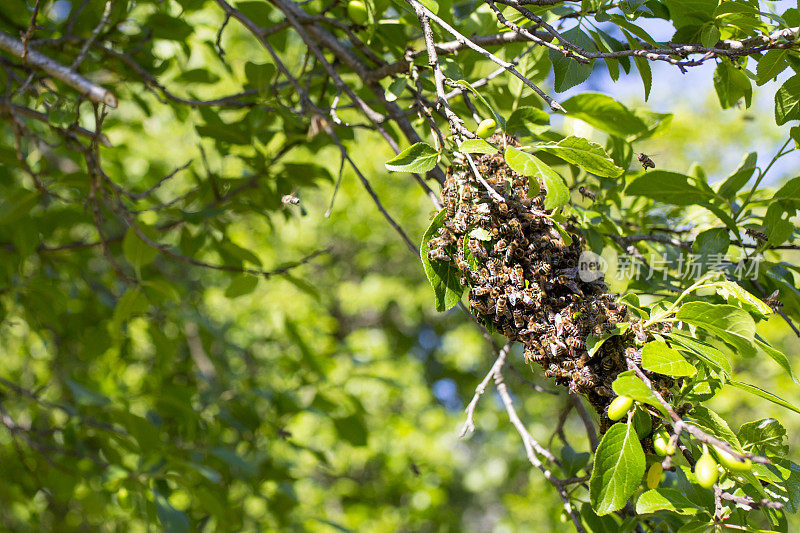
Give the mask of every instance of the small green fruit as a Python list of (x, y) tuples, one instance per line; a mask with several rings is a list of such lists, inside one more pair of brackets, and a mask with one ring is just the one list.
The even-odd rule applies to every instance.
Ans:
[(475, 133), (478, 137), (485, 139), (491, 136), (494, 132), (496, 128), (496, 124), (495, 120), (491, 119), (484, 119), (477, 127)]
[(670, 444), (670, 435), (666, 430), (662, 428), (655, 433), (653, 437), (653, 446), (656, 453), (660, 456), (664, 457), (675, 453), (675, 446)]
[(752, 461), (748, 458), (741, 460), (737, 457), (715, 446), (713, 446), (715, 454), (723, 466), (730, 471), (743, 472), (750, 471), (752, 468)]
[(656, 462), (652, 464), (647, 473), (646, 480), (646, 485), (648, 489), (655, 489), (660, 484), (663, 472), (663, 468), (660, 462)]
[(364, 25), (368, 20), (368, 14), (366, 6), (361, 0), (350, 0), (347, 6), (347, 12), (348, 16), (352, 22), (358, 25)]
[(626, 396), (618, 396), (610, 403), (608, 410), (608, 418), (615, 421), (624, 417), (632, 406), (633, 404), (633, 399)]
[(719, 475), (718, 465), (714, 459), (708, 451), (707, 447), (704, 444), (704, 450), (702, 455), (695, 465), (694, 472), (697, 483), (701, 486), (707, 489), (713, 487), (717, 480)]

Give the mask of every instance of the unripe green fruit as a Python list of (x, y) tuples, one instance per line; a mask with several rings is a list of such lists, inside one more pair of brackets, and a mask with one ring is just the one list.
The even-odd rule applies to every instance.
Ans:
[(615, 421), (624, 417), (632, 406), (633, 404), (633, 399), (626, 396), (618, 396), (610, 403), (608, 410), (608, 418)]
[(348, 16), (352, 22), (358, 25), (364, 25), (368, 20), (368, 14), (366, 6), (361, 0), (350, 0), (347, 6), (347, 12)]
[(748, 458), (741, 460), (737, 457), (715, 446), (713, 446), (715, 454), (723, 466), (730, 471), (743, 472), (750, 471), (752, 468), (752, 461)]
[(485, 139), (491, 136), (494, 132), (496, 128), (496, 124), (495, 120), (491, 119), (484, 119), (477, 127), (475, 133), (478, 137)]
[(653, 437), (653, 446), (656, 453), (660, 456), (664, 457), (675, 453), (675, 446), (670, 444), (670, 434), (666, 430), (662, 428), (655, 433)]
[(707, 449), (704, 444), (704, 451), (701, 457), (695, 465), (694, 470), (696, 480), (699, 485), (705, 488), (711, 488), (717, 481), (719, 474), (718, 465)]
[(657, 462), (652, 464), (647, 473), (646, 480), (646, 485), (648, 489), (655, 489), (660, 483), (663, 472), (663, 468), (661, 463)]

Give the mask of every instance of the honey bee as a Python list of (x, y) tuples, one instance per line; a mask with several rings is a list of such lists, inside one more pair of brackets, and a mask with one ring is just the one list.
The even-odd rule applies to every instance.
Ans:
[(595, 386), (596, 382), (595, 378), (588, 372), (586, 368), (582, 368), (581, 370), (573, 373), (572, 376), (573, 379), (579, 388), (585, 389), (589, 389)]
[(611, 388), (607, 386), (603, 385), (599, 386), (594, 389), (597, 394), (601, 396), (608, 397), (613, 397), (616, 395), (615, 394)]
[(517, 339), (517, 335), (510, 323), (504, 322), (501, 327), (501, 330), (504, 336), (505, 336), (511, 340)]
[(486, 286), (476, 286), (471, 289), (471, 294), (475, 295), (476, 296), (483, 296), (490, 293), (492, 290), (490, 287)]
[(760, 231), (749, 228), (745, 229), (746, 234), (760, 242), (764, 242), (768, 241), (768, 236), (764, 233)]
[(497, 205), (497, 209), (499, 213), (503, 216), (507, 215), (509, 210), (508, 205), (504, 202), (498, 202)]
[(568, 322), (564, 327), (564, 334), (571, 337), (579, 335), (580, 330), (578, 326), (573, 322)]
[(487, 256), (486, 252), (482, 244), (476, 239), (470, 238), (468, 242), (468, 247), (471, 253), (477, 258), (481, 260), (486, 260)]
[(539, 362), (544, 360), (546, 355), (543, 349), (539, 346), (535, 347), (527, 344), (523, 352), (526, 362), (532, 361)]
[(470, 265), (461, 257), (456, 257), (456, 267), (460, 270), (464, 272), (468, 272), (472, 269), (470, 269)]
[(625, 350), (625, 357), (637, 365), (641, 365), (642, 359), (641, 352), (632, 347), (627, 347)]
[(585, 198), (590, 199), (588, 200), (595, 201), (596, 199), (596, 192), (589, 189), (584, 186), (580, 186), (578, 189), (579, 193)]
[(524, 289), (525, 283), (524, 270), (522, 266), (516, 265), (513, 270), (515, 277), (515, 281), (517, 288), (521, 290)]
[(566, 343), (569, 348), (576, 350), (585, 348), (585, 341), (578, 337), (566, 337)]
[(493, 253), (495, 254), (499, 254), (503, 252), (508, 246), (508, 244), (506, 240), (501, 238), (501, 239), (496, 242), (493, 248)]
[(763, 299), (764, 303), (766, 303), (773, 311), (777, 312), (784, 304), (778, 299), (779, 294), (779, 290), (775, 290), (771, 295)]
[(449, 261), (450, 257), (447, 254), (444, 249), (440, 248), (435, 248), (428, 251), (427, 256), (429, 260), (434, 260)]
[(525, 324), (525, 319), (520, 309), (514, 309), (513, 313), (513, 317), (514, 323), (517, 328), (522, 328)]
[(656, 167), (654, 163), (650, 157), (643, 153), (639, 153), (637, 159), (642, 165), (645, 171), (649, 168), (654, 168)]
[(481, 301), (476, 299), (470, 298), (469, 301), (470, 306), (473, 310), (478, 312), (481, 315), (485, 316), (489, 314), (487, 306)]
[(285, 206), (292, 205), (296, 205), (300, 204), (300, 198), (293, 193), (291, 194), (283, 195), (281, 199), (281, 203)]
[(544, 261), (540, 261), (535, 263), (533, 269), (536, 274), (543, 275), (549, 275), (552, 271), (552, 267), (550, 263)]
[(614, 368), (616, 366), (615, 362), (612, 357), (603, 357), (600, 363), (602, 368), (606, 373), (610, 373)]
[(507, 303), (507, 298), (505, 295), (501, 295), (497, 300), (495, 308), (495, 318), (499, 321), (501, 317), (508, 314)]
[(509, 227), (511, 231), (517, 234), (521, 234), (522, 232), (522, 227), (520, 222), (518, 218), (512, 218), (508, 223), (508, 227)]
[(455, 217), (453, 218), (454, 224), (454, 228), (457, 233), (462, 233), (466, 232), (467, 228), (468, 218), (468, 211), (460, 209), (455, 213)]

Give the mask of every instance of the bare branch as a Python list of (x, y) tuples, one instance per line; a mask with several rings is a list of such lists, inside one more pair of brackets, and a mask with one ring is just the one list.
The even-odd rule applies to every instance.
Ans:
[(113, 108), (117, 108), (117, 99), (114, 94), (73, 71), (69, 68), (34, 50), (29, 49), (26, 54), (26, 48), (22, 43), (0, 30), (0, 48), (17, 57), (25, 57), (26, 63), (41, 69), (51, 76), (73, 88), (93, 102), (105, 104)]

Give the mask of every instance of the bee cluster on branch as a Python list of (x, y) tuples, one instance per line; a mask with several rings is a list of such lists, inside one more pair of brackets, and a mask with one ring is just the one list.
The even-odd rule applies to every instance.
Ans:
[[(448, 261), (462, 273), (461, 284), (469, 287), (469, 307), (478, 319), (511, 340), (523, 342), (525, 361), (539, 363), (547, 377), (586, 397), (599, 413), (604, 413), (615, 394), (611, 386), (619, 373), (628, 369), (627, 359), (641, 364), (641, 351), (635, 347), (635, 339), (645, 342), (646, 336), (638, 320), (630, 318), (626, 307), (609, 294), (601, 278), (584, 282), (579, 274), (579, 261), (582, 251), (582, 238), (573, 232), (566, 240), (544, 210), (546, 188), (539, 178), (539, 192), (530, 198), (528, 178), (511, 170), (500, 152), (492, 154), (473, 154), (475, 165), (485, 183), (481, 183), (463, 159), (455, 161), (448, 171), (441, 197), (446, 210), (445, 223), (428, 243), (429, 260)], [(585, 342), (589, 334), (599, 339), (622, 321), (632, 321), (632, 327), (624, 334), (611, 336), (590, 356)], [(654, 375), (653, 385), (666, 396), (673, 379)], [(491, 140), (495, 144), (519, 146), (514, 138), (497, 135)], [(487, 183), (498, 195), (487, 191)]]

